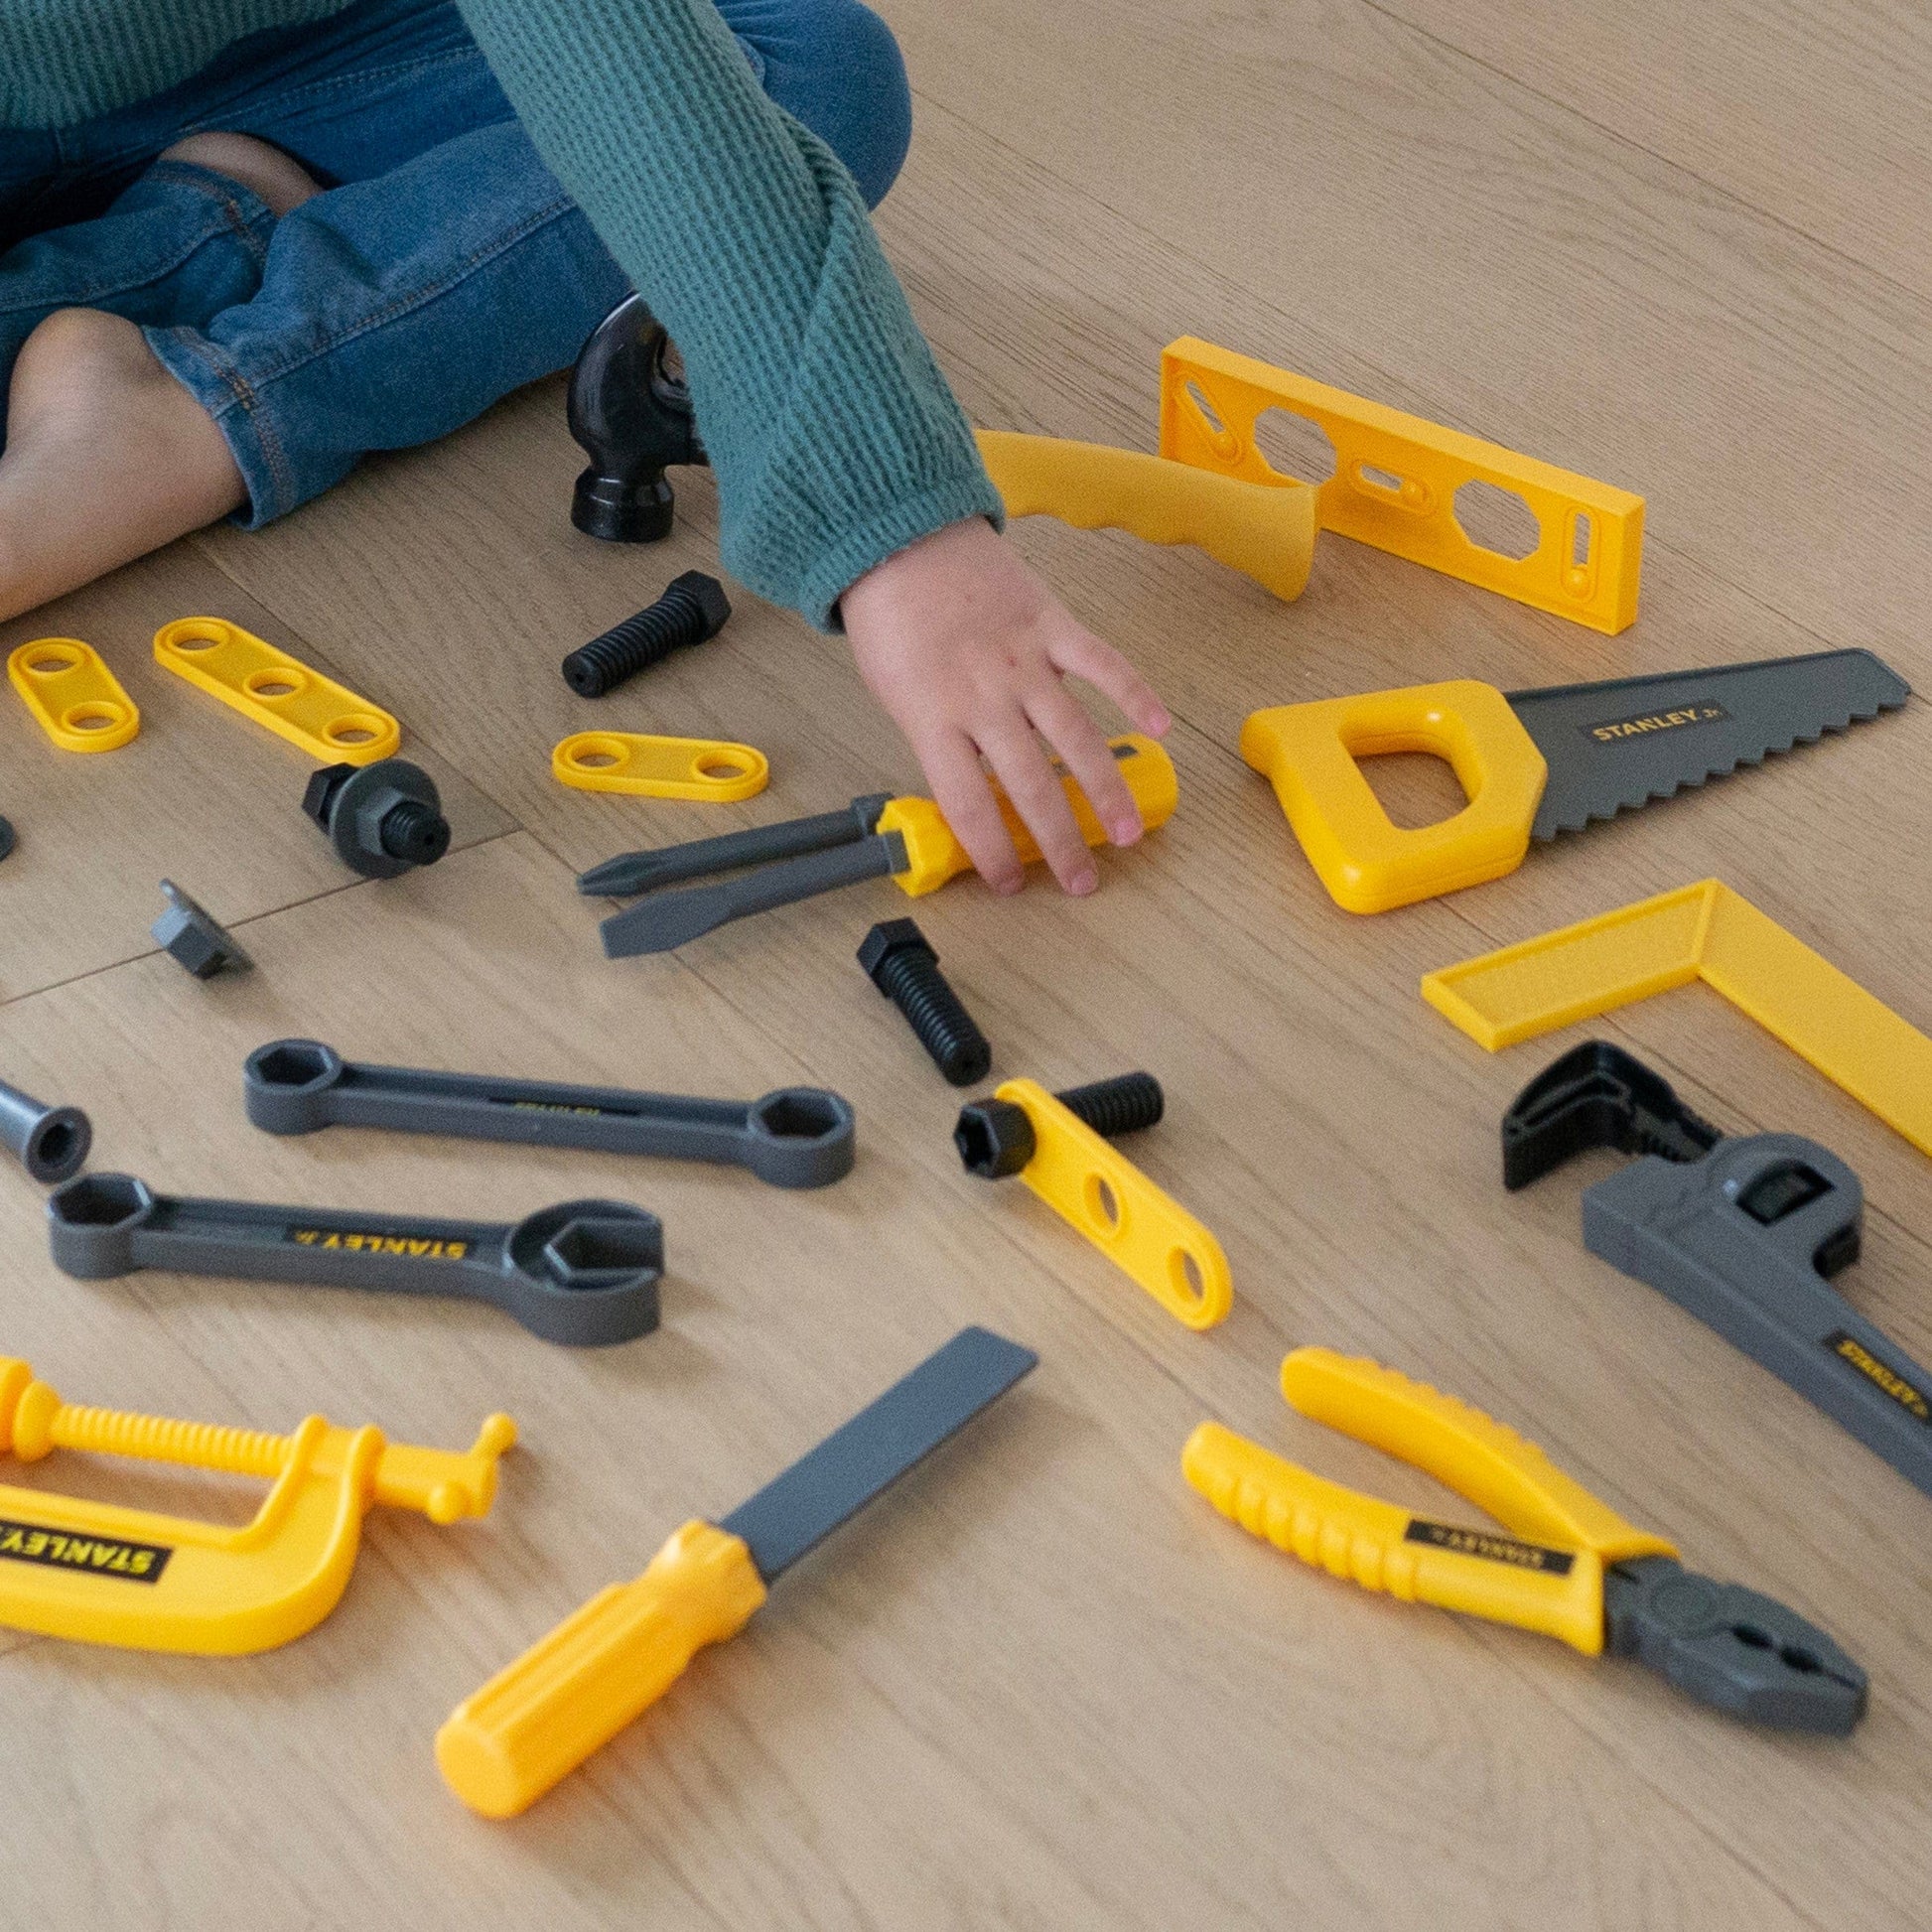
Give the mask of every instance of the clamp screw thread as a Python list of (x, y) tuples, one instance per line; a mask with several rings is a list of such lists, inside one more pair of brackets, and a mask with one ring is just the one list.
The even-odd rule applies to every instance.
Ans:
[(732, 612), (720, 582), (695, 570), (675, 578), (656, 602), (566, 656), (561, 667), (565, 680), (580, 697), (599, 698), (678, 650), (704, 642), (719, 633)]
[(857, 955), (880, 992), (903, 1014), (926, 1052), (949, 1083), (959, 1087), (983, 1079), (991, 1066), (991, 1045), (938, 967), (937, 956), (911, 919), (886, 921), (872, 928)]
[(383, 815), (379, 828), (379, 842), (382, 850), (390, 857), (414, 866), (433, 865), (448, 852), (452, 834), (450, 823), (439, 812), (417, 800), (402, 800)]
[(1164, 1092), (1157, 1078), (1146, 1071), (1136, 1071), (1059, 1092), (1054, 1097), (1085, 1124), (1106, 1139), (1154, 1127), (1164, 1118)]

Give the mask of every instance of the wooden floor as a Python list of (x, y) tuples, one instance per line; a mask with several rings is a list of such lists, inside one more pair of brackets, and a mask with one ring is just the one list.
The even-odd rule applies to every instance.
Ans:
[[(1221, 1235), (1239, 1299), (1219, 1330), (1184, 1332), (1026, 1193), (965, 1178), (947, 1141), (954, 1101), (852, 962), (859, 935), (904, 903), (883, 884), (739, 927), (666, 958), (607, 964), (572, 874), (611, 853), (915, 784), (838, 644), (744, 597), (729, 632), (591, 713), (556, 677), (561, 653), (716, 553), (709, 481), (683, 482), (679, 532), (656, 553), (597, 547), (564, 522), (577, 456), (546, 384), (441, 449), (383, 463), (268, 533), (210, 532), (3, 632), (91, 638), (144, 707), (144, 735), (108, 758), (58, 756), (0, 700), (0, 803), (22, 835), (0, 878), (0, 1073), (93, 1113), (100, 1162), (172, 1190), (492, 1217), (599, 1192), (658, 1209), (671, 1255), (658, 1336), (589, 1355), (546, 1346), (486, 1310), (159, 1277), (80, 1286), (47, 1261), (39, 1190), (0, 1165), (1, 1343), (74, 1398), (281, 1430), (309, 1411), (456, 1448), (499, 1405), (523, 1426), (491, 1518), (450, 1529), (380, 1510), (343, 1607), (301, 1643), (248, 1661), (170, 1659), (16, 1638), (0, 1660), (0, 1923), (27, 1928), (815, 1928), (1884, 1927), (1925, 1924), (1924, 1849), (1932, 1826), (1932, 1502), (1661, 1297), (1582, 1253), (1576, 1171), (1509, 1198), (1496, 1180), (1499, 1112), (1570, 1035), (1490, 1058), (1421, 1004), (1426, 969), (1716, 873), (1922, 1026), (1932, 1026), (1926, 707), (1536, 855), (1508, 882), (1370, 921), (1331, 906), (1233, 743), (1254, 706), (1464, 674), (1518, 686), (1861, 644), (1932, 687), (1925, 610), (1932, 551), (1932, 32), (1907, 2), (1586, 0), (890, 0), (918, 93), (918, 139), (881, 225), (945, 365), (976, 421), (1152, 447), (1158, 347), (1189, 331), (1645, 492), (1650, 508), (1642, 619), (1610, 640), (1329, 537), (1302, 603), (1286, 608), (1201, 557), (1032, 523), (1020, 542), (1172, 701), (1182, 807), (1084, 903), (955, 884), (918, 913), (1010, 1073), (1063, 1084), (1145, 1064), (1164, 1078), (1171, 1112), (1137, 1157)], [(1871, 1672), (1872, 1715), (1849, 1744), (1757, 1733), (1703, 1711), (1639, 1668), (1361, 1592), (1292, 1564), (1216, 1517), (1179, 1478), (1181, 1441), (1210, 1416), (1329, 1474), (1450, 1512), (1431, 1483), (1289, 1413), (1274, 1381), (1285, 1348), (1311, 1341), (1372, 1354), (1492, 1410), (1701, 1569), (1772, 1591), (1835, 1631)], [(1043, 1366), (1001, 1410), (790, 1577), (741, 1639), (702, 1658), (659, 1709), (518, 1824), (472, 1819), (437, 1781), (429, 1740), (459, 1698), (691, 1514), (721, 1514), (965, 1321), (1026, 1339)], [(855, 1102), (863, 1154), (847, 1183), (798, 1197), (726, 1172), (353, 1134), (270, 1141), (241, 1117), (243, 1054), (291, 1033), (372, 1059), (745, 1095), (808, 1080)], [(459, 847), (434, 871), (353, 884), (297, 809), (309, 764), (154, 667), (155, 627), (206, 611), (256, 628), (390, 706), (448, 798)], [(1853, 1299), (1920, 1358), (1932, 1360), (1932, 1194), (1923, 1158), (1710, 993), (1688, 989), (1607, 1024), (1725, 1127), (1808, 1133), (1858, 1169), (1871, 1202)], [(549, 746), (590, 723), (751, 740), (772, 758), (767, 795), (718, 811), (576, 795), (548, 777)], [(199, 986), (147, 940), (166, 873), (237, 929), (259, 969)], [(250, 1496), (57, 1458), (20, 1479), (242, 1515)]]

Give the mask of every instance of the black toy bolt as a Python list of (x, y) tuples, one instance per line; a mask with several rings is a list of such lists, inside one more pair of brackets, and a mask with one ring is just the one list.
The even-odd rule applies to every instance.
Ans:
[(566, 682), (582, 698), (600, 698), (679, 649), (695, 646), (717, 635), (731, 616), (731, 607), (719, 580), (693, 570), (675, 578), (655, 603), (566, 656), (561, 667)]
[(0, 1081), (0, 1144), (12, 1150), (31, 1178), (49, 1185), (69, 1179), (83, 1165), (91, 1145), (92, 1129), (85, 1112), (70, 1106), (51, 1107)]
[(450, 848), (451, 826), (442, 813), (437, 787), (428, 774), (407, 760), (391, 759), (359, 767), (344, 762), (319, 769), (310, 780), (303, 799), (303, 811), (328, 834), (339, 857), (353, 870), (369, 878), (386, 879), (439, 861)]
[[(1035, 1139), (1030, 1118), (1023, 1107), (994, 1098), (968, 1104), (959, 1115), (953, 1139), (968, 1172), (985, 1178), (1001, 1178), (1020, 1173), (1035, 1156)], [(1057, 1093), (1054, 1097), (1087, 1126), (1109, 1140), (1159, 1124), (1164, 1114), (1164, 1092), (1157, 1078), (1146, 1071), (1137, 1071)]]
[(991, 1046), (938, 968), (936, 953), (911, 918), (884, 921), (871, 928), (858, 951), (857, 959), (880, 992), (903, 1014), (926, 1051), (949, 1083), (960, 1087), (984, 1078), (991, 1065)]

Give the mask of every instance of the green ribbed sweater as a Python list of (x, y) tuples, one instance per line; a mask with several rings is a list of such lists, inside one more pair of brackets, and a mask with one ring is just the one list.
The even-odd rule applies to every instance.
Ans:
[[(875, 563), (944, 523), (1001, 510), (964, 419), (882, 253), (857, 188), (829, 148), (766, 97), (711, 0), (457, 0), (459, 8), (537, 148), (678, 343), (720, 490), (722, 561), (746, 586), (832, 628), (839, 594)], [(329, 17), (347, 0), (0, 0), (0, 123), (19, 129), (68, 126), (156, 94), (190, 76), (245, 34)]]

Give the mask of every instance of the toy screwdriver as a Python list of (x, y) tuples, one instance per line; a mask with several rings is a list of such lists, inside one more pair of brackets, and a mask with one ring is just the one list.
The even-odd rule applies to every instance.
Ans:
[(435, 1751), (444, 1779), (467, 1805), (485, 1816), (508, 1817), (525, 1809), (669, 1690), (700, 1648), (734, 1637), (764, 1601), (769, 1584), (1021, 1380), (1037, 1363), (1035, 1353), (984, 1328), (969, 1326), (717, 1525), (695, 1518), (673, 1533), (638, 1579), (606, 1588), (459, 1707), (438, 1732)]
[[(932, 799), (882, 795), (859, 797), (843, 810), (656, 850), (621, 855), (580, 876), (578, 890), (588, 896), (655, 896), (604, 921), (601, 929), (606, 956), (617, 958), (667, 951), (736, 919), (873, 878), (891, 877), (908, 897), (924, 896), (973, 866)], [(1177, 801), (1177, 783), (1172, 761), (1158, 742), (1130, 733), (1109, 743), (1148, 830), (1165, 823)], [(1083, 836), (1090, 847), (1105, 844), (1107, 835), (1070, 774), (1061, 779)], [(994, 794), (1024, 864), (1040, 858), (1037, 845), (997, 783)], [(736, 878), (670, 893), (654, 890), (728, 870), (751, 867)]]
[(1705, 1704), (1769, 1727), (1848, 1734), (1866, 1710), (1866, 1675), (1833, 1640), (1780, 1602), (1736, 1585), (1720, 1585), (1683, 1569), (1673, 1544), (1631, 1526), (1554, 1465), (1541, 1449), (1475, 1409), (1374, 1362), (1309, 1346), (1288, 1354), (1281, 1375), (1285, 1398), (1304, 1414), (1422, 1468), (1489, 1512), (1511, 1533), (1503, 1535), (1428, 1520), (1382, 1500), (1326, 1481), (1210, 1422), (1198, 1426), (1183, 1449), (1182, 1473), (1222, 1513), (1286, 1553), (1370, 1588), (1553, 1635), (1587, 1655), (1632, 1655)]

